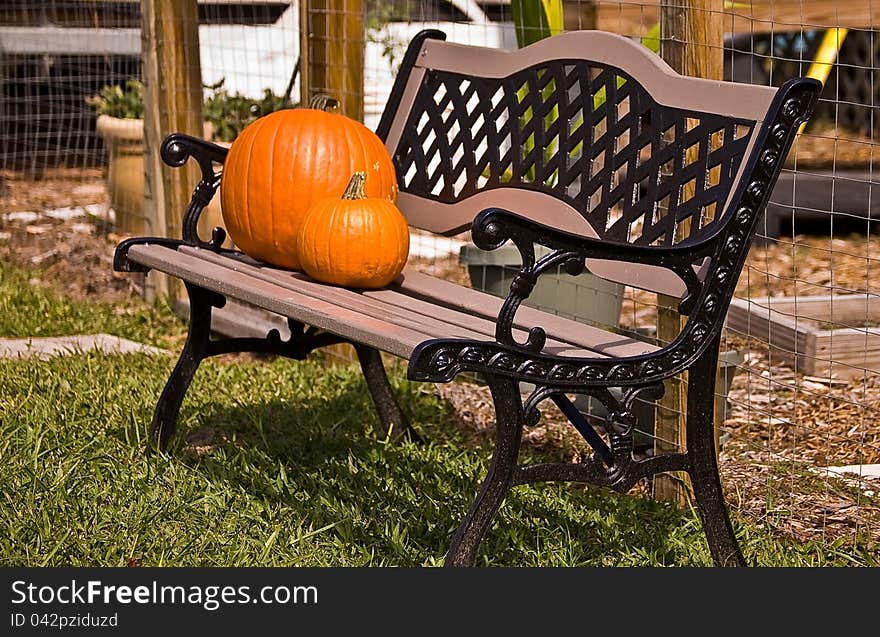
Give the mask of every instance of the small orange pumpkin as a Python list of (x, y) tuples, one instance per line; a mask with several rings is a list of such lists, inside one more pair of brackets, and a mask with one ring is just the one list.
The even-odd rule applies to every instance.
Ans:
[(326, 283), (355, 288), (376, 288), (385, 286), (398, 276), (406, 263), (409, 251), (409, 232), (407, 222), (395, 204), (384, 198), (367, 198), (364, 191), (365, 173), (357, 172), (352, 177), (342, 198), (327, 198), (312, 205), (302, 222), (298, 235), (297, 248), (302, 268), (309, 276)]
[(285, 109), (261, 117), (246, 127), (231, 145), (224, 165), (220, 190), (223, 219), (229, 235), (239, 249), (256, 259), (286, 268), (299, 269), (299, 260), (295, 250), (297, 231), (304, 215), (314, 201), (331, 196), (340, 197), (354, 171), (364, 171), (370, 175), (366, 193), (370, 196), (396, 200), (397, 188), (394, 166), (382, 141), (361, 123), (342, 115), (324, 110), (333, 100), (319, 95), (307, 108)]

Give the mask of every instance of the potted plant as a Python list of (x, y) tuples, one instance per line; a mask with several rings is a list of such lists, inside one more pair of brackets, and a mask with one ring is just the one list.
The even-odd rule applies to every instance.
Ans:
[[(97, 111), (96, 131), (103, 139), (109, 155), (108, 186), (111, 206), (115, 213), (115, 225), (122, 233), (139, 234), (152, 232), (144, 214), (144, 160), (143, 83), (132, 78), (123, 85), (107, 85), (96, 95), (85, 100)], [(288, 105), (287, 98), (274, 94), (270, 89), (265, 89), (263, 98), (254, 100), (237, 93), (230, 95), (223, 87), (223, 80), (207, 88), (208, 95), (203, 105), (203, 116), (205, 120), (204, 137), (227, 147), (243, 128), (258, 117)], [(222, 225), (220, 202), (217, 196), (205, 210), (200, 219), (199, 228), (201, 236), (210, 236), (211, 227)]]

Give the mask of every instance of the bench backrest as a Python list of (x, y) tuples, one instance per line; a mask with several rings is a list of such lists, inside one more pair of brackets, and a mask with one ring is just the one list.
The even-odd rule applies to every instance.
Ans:
[[(448, 43), (440, 31), (425, 31), (410, 44), (377, 133), (384, 139), (398, 171), (399, 206), (412, 226), (448, 236), (467, 229), (478, 211), (494, 205), (561, 229), (614, 242), (664, 247), (697, 240), (712, 231), (725, 216), (755, 146), (756, 135), (778, 89), (679, 76), (655, 54), (629, 39), (602, 31), (580, 31), (557, 35), (515, 52)], [(668, 294), (682, 295), (686, 289), (678, 276), (655, 266), (594, 261), (587, 264), (595, 274), (623, 283)]]

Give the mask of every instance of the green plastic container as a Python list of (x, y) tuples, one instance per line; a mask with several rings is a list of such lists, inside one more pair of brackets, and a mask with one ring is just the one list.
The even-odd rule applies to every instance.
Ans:
[[(623, 285), (605, 280), (587, 272), (577, 276), (568, 275), (561, 267), (555, 272), (548, 272), (539, 277), (538, 284), (524, 304), (568, 318), (590, 324), (605, 327), (618, 327), (624, 291)], [(520, 253), (514, 245), (508, 244), (492, 251), (485, 251), (473, 245), (462, 246), (460, 253), (460, 263), (467, 265), (472, 287), (503, 298), (508, 295), (511, 282), (516, 275), (522, 263)], [(536, 257), (539, 258), (551, 250), (536, 245)]]

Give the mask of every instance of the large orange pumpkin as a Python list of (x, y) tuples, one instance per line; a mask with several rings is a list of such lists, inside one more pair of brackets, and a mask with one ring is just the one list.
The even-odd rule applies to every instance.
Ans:
[(407, 222), (395, 204), (385, 198), (366, 198), (364, 191), (364, 172), (359, 172), (353, 176), (342, 198), (329, 198), (314, 203), (303, 220), (298, 234), (297, 249), (303, 270), (317, 280), (336, 285), (359, 288), (376, 288), (385, 286), (400, 274), (408, 258), (409, 244), (409, 232)]
[(317, 108), (280, 110), (261, 118), (246, 127), (231, 145), (224, 166), (220, 190), (224, 223), (230, 236), (238, 248), (256, 259), (287, 268), (300, 269), (300, 263), (295, 249), (298, 228), (304, 215), (314, 201), (330, 196), (341, 197), (353, 172), (362, 170), (370, 176), (366, 191), (369, 196), (396, 201), (397, 189), (394, 167), (382, 141), (362, 124), (345, 116)]

